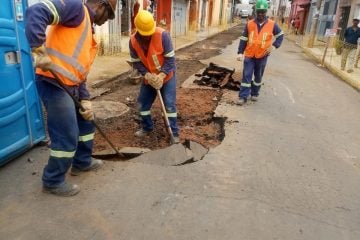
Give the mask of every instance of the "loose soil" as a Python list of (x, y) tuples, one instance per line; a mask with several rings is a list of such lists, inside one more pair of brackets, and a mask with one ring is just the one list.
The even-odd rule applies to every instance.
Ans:
[[(197, 142), (208, 148), (217, 146), (222, 140), (224, 136), (223, 125), (224, 120), (220, 119), (214, 118), (214, 111), (222, 95), (222, 90), (218, 89), (187, 89), (179, 87), (184, 81), (202, 69), (206, 67), (200, 60), (206, 59), (220, 54), (222, 49), (231, 43), (240, 36), (242, 29), (242, 25), (238, 25), (228, 30), (220, 33), (182, 49), (176, 51), (177, 79), (177, 102), (178, 122), (180, 129), (180, 141), (182, 142), (187, 139)], [(140, 120), (138, 114), (136, 101), (139, 91), (139, 86), (132, 83), (128, 79), (129, 73), (124, 73), (116, 79), (100, 86), (111, 89), (111, 91), (97, 98), (103, 100), (119, 101), (126, 104), (130, 109), (130, 111), (119, 117), (109, 119), (98, 122), (102, 129), (115, 146), (120, 148), (125, 146), (140, 147), (145, 147), (153, 150), (169, 146), (169, 140), (161, 112), (159, 101), (157, 99), (152, 108), (152, 116), (154, 120), (154, 132), (148, 136), (141, 138), (134, 137), (134, 132), (140, 128)], [(100, 134), (95, 134), (95, 139), (94, 152), (110, 148)]]

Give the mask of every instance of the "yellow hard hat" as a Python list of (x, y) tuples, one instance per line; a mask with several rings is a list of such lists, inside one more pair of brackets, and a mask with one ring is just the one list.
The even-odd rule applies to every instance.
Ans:
[(151, 13), (145, 10), (139, 10), (139, 11), (136, 16), (134, 22), (137, 30), (140, 34), (144, 36), (148, 36), (152, 35), (155, 31), (156, 25), (155, 21)]

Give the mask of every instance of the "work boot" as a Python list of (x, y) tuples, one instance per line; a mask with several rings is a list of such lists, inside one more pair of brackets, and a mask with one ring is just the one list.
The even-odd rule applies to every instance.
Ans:
[(83, 169), (79, 169), (75, 167), (72, 167), (70, 173), (70, 175), (74, 176), (78, 176), (85, 172), (92, 171), (94, 171), (98, 169), (103, 165), (103, 161), (98, 159), (93, 158), (92, 157), (90, 166), (87, 167)]
[(235, 101), (236, 105), (242, 106), (243, 105), (247, 102), (247, 99), (241, 98), (239, 98), (236, 102)]
[(251, 96), (251, 101), (255, 102), (258, 101), (258, 96)]
[(59, 196), (68, 197), (73, 196), (79, 193), (80, 191), (80, 190), (79, 186), (74, 184), (70, 184), (66, 182), (63, 182), (63, 183), (55, 187), (49, 187), (43, 186), (42, 192), (52, 194)]
[(143, 129), (139, 129), (141, 130), (136, 131), (134, 135), (137, 137), (143, 137), (148, 135), (153, 131), (146, 131)]

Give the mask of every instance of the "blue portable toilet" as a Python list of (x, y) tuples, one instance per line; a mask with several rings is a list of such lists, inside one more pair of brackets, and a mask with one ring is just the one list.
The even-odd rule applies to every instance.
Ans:
[(23, 153), (45, 138), (45, 131), (43, 118), (40, 101), (36, 89), (34, 71), (32, 61), (30, 48), (25, 35), (24, 11), (27, 6), (27, 0), (2, 0), (0, 10), (0, 166)]

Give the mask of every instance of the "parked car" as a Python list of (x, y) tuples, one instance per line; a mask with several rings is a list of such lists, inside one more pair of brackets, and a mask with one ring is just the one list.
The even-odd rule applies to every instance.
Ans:
[(245, 18), (251, 15), (252, 15), (252, 11), (253, 11), (252, 9), (253, 5), (249, 4), (236, 4), (235, 9), (236, 15), (242, 18)]
[(245, 9), (241, 9), (243, 10), (239, 10), (239, 17), (245, 18), (249, 16), (249, 10)]

